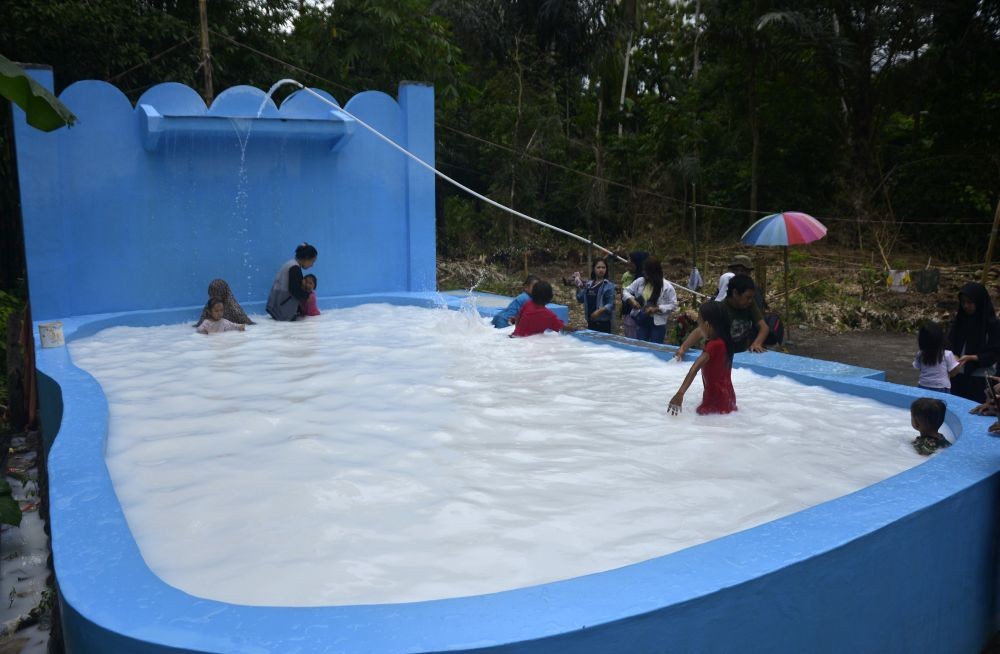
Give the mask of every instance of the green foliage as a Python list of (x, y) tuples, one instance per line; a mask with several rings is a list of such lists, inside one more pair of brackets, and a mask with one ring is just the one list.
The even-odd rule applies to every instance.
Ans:
[[(997, 202), (996, 173), (1000, 164), (1000, 11), (990, 3), (841, 2), (757, 0), (656, 2), (648, 0), (574, 2), (425, 0), (340, 0), (315, 4), (289, 0), (211, 0), (209, 14), (216, 90), (243, 83), (263, 87), (290, 75), (333, 92), (343, 102), (357, 90), (378, 89), (394, 95), (400, 80), (429, 81), (437, 91), (437, 161), (443, 170), (465, 184), (519, 210), (601, 242), (635, 243), (662, 256), (690, 252), (677, 241), (735, 240), (760, 211), (798, 210), (829, 217), (829, 240), (868, 247), (885, 220), (897, 222), (904, 245), (932, 245), (937, 256), (981, 257), (986, 229), (967, 226), (990, 221)], [(172, 79), (200, 89), (197, 3), (192, 0), (10, 0), (0, 4), (0, 51), (15, 60), (53, 64), (59, 89), (80, 78), (112, 80), (134, 100), (150, 85)], [(552, 246), (545, 233), (445, 187), (440, 241), (451, 254), (491, 253), (501, 248)], [(696, 226), (687, 203), (696, 195), (700, 204)], [(292, 70), (247, 48), (290, 62)]]
[(12, 495), (12, 490), (8, 482), (4, 478), (0, 477), (0, 524), (6, 524), (16, 526), (20, 525), (22, 518), (22, 513), (18, 504)]

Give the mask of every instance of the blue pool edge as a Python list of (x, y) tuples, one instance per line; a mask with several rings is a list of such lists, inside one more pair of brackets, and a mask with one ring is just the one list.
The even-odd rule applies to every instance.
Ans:
[[(37, 348), (41, 407), (50, 448), (48, 459), (53, 550), (67, 652), (377, 652), (512, 651), (524, 652), (783, 651), (978, 651), (997, 625), (996, 560), (1000, 442), (985, 434), (991, 419), (968, 415), (972, 403), (949, 396), (948, 426), (958, 438), (955, 446), (912, 469), (851, 494), (751, 529), (641, 563), (564, 581), (486, 595), (406, 604), (301, 608), (241, 606), (197, 598), (165, 584), (147, 568), (131, 535), (104, 464), (108, 406), (97, 381), (73, 365), (66, 348)], [(882, 382), (875, 371), (769, 352), (737, 355), (734, 364), (768, 376), (775, 374), (904, 407), (926, 391)], [(67, 341), (116, 325), (148, 326), (194, 320), (201, 307), (63, 318)], [(470, 302), (464, 295), (423, 292), (323, 298), (323, 309), (376, 302), (457, 309)], [(671, 358), (674, 348), (624, 342), (587, 331), (574, 336)], [(58, 437), (48, 432), (59, 423)]]

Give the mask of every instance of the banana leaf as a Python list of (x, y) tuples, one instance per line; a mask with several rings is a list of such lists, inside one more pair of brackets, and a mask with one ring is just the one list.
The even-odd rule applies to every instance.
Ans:
[(76, 122), (76, 116), (50, 92), (27, 75), (23, 69), (4, 57), (0, 54), (0, 95), (18, 105), (26, 114), (28, 124), (40, 130), (48, 132)]

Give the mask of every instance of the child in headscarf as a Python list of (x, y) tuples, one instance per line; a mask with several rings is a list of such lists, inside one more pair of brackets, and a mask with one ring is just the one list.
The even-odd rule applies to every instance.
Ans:
[(964, 369), (951, 380), (952, 393), (977, 402), (984, 402), (987, 376), (992, 373), (1000, 352), (1000, 325), (987, 289), (981, 283), (969, 282), (963, 286), (959, 293), (959, 307), (949, 333), (949, 343), (954, 354), (965, 359)]
[(221, 301), (223, 305), (223, 317), (231, 323), (247, 325), (254, 324), (244, 311), (234, 296), (227, 282), (222, 279), (213, 279), (208, 286), (208, 300), (198, 321), (193, 327), (199, 327), (205, 321), (211, 319), (211, 306), (214, 301)]

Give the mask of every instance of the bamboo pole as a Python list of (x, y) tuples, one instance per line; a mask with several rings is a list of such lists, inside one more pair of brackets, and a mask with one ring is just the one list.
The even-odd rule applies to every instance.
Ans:
[(1000, 228), (1000, 200), (998, 200), (995, 212), (993, 227), (991, 232), (986, 256), (982, 272), (981, 283), (986, 287), (988, 274), (991, 267), (995, 244), (998, 232)]
[(203, 70), (204, 96), (206, 104), (210, 105), (214, 97), (214, 93), (212, 75), (212, 68), (209, 41), (209, 35), (207, 15), (207, 0), (199, 0), (200, 33), (201, 35), (201, 66)]

